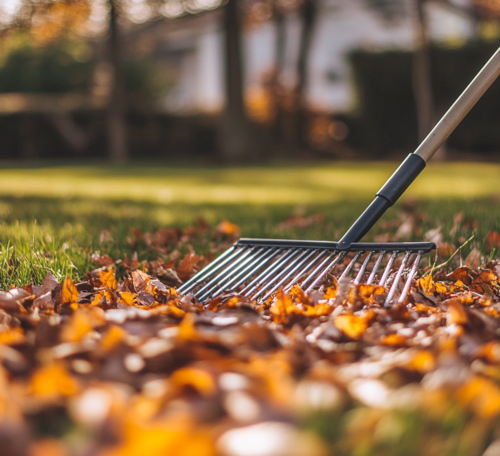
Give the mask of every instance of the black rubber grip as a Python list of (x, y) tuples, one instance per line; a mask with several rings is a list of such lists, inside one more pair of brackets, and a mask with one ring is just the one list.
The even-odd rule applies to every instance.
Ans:
[(376, 195), (387, 199), (392, 206), (406, 190), (426, 166), (426, 162), (418, 155), (412, 153), (409, 155), (384, 185), (377, 193)]

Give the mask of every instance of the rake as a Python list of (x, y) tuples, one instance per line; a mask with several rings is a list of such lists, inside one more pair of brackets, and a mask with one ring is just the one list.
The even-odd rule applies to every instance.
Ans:
[[(415, 152), (409, 155), (379, 191), (372, 202), (338, 242), (289, 240), (241, 239), (218, 258), (204, 268), (177, 290), (184, 295), (192, 293), (201, 304), (216, 298), (234, 294), (258, 301), (265, 301), (281, 288), (288, 291), (297, 283), (307, 294), (321, 285), (329, 274), (339, 274), (339, 283), (376, 284), (389, 288), (384, 306), (390, 306), (394, 301), (403, 302), (408, 292), (422, 256), (436, 248), (435, 243), (425, 242), (376, 243), (359, 242), (390, 206), (394, 204), (426, 166), (426, 164), (500, 74), (500, 47), (420, 145)], [(399, 285), (403, 278), (404, 285)]]

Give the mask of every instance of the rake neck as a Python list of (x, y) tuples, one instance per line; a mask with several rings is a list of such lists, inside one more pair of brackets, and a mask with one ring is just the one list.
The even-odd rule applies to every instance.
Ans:
[(376, 195), (376, 197), (370, 205), (346, 233), (338, 243), (339, 249), (348, 249), (352, 243), (360, 241), (363, 237), (380, 218), (390, 206), (394, 204), (425, 167), (426, 163), (443, 144), (462, 120), (496, 79), (500, 76), (500, 47), (474, 79), (420, 145), (414, 153), (409, 155), (406, 159)]
[(394, 204), (425, 167), (426, 163), (421, 157), (415, 154), (410, 154), (381, 189), (377, 192), (376, 197), (373, 201), (346, 233), (338, 243), (339, 249), (349, 249), (352, 243), (360, 241), (363, 237), (389, 208)]

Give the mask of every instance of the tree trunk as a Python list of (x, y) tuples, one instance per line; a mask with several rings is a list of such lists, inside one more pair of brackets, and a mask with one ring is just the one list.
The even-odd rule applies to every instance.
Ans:
[(416, 32), (416, 43), (413, 64), (413, 89), (417, 113), (418, 135), (419, 143), (423, 140), (430, 131), (433, 125), (434, 113), (434, 106), (432, 88), (429, 49), (429, 39), (427, 31), (427, 23), (424, 8), (424, 4), (427, 0), (414, 0), (415, 4), (416, 16), (415, 30)]
[(118, 26), (118, 21), (117, 0), (109, 0), (110, 11), (109, 20), (109, 59), (111, 66), (111, 91), (109, 100), (107, 125), (108, 141), (108, 155), (110, 160), (117, 164), (125, 163), (128, 159), (128, 153), (126, 133), (126, 98), (121, 55), (121, 45)]
[[(273, 128), (274, 138), (280, 150), (283, 145), (286, 133), (285, 128), (285, 108), (284, 104), (285, 90), (282, 84), (282, 78), (285, 68), (286, 46), (286, 25), (285, 16), (282, 11), (276, 9), (274, 13), (274, 19), (276, 32), (275, 53), (275, 67), (272, 84), (275, 110), (275, 116)], [(282, 155), (281, 150), (278, 155)]]
[(225, 61), (225, 86), (226, 104), (222, 122), (221, 148), (224, 159), (230, 162), (248, 161), (251, 157), (250, 135), (250, 127), (244, 104), (244, 88), (241, 22), (238, 0), (229, 0), (223, 9), (224, 13), (224, 39)]
[(300, 10), (300, 15), (302, 23), (302, 28), (301, 39), (297, 62), (297, 83), (294, 94), (295, 104), (291, 126), (292, 142), (291, 146), (297, 149), (307, 147), (307, 138), (308, 134), (307, 121), (307, 106), (306, 91), (308, 84), (308, 64), (317, 14), (317, 0), (305, 0)]

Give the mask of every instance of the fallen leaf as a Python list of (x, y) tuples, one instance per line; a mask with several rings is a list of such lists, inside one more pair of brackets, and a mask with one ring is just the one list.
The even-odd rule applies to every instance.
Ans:
[(221, 234), (227, 236), (238, 236), (240, 231), (240, 227), (232, 223), (227, 220), (223, 220), (216, 228), (216, 231)]
[(101, 282), (103, 287), (109, 288), (111, 290), (116, 290), (117, 285), (117, 281), (115, 276), (114, 269), (115, 268), (111, 267), (106, 271), (100, 270), (99, 273)]
[(63, 282), (62, 287), (61, 296), (63, 304), (70, 303), (75, 303), (78, 301), (79, 295), (78, 291), (74, 283), (70, 278), (66, 277)]

